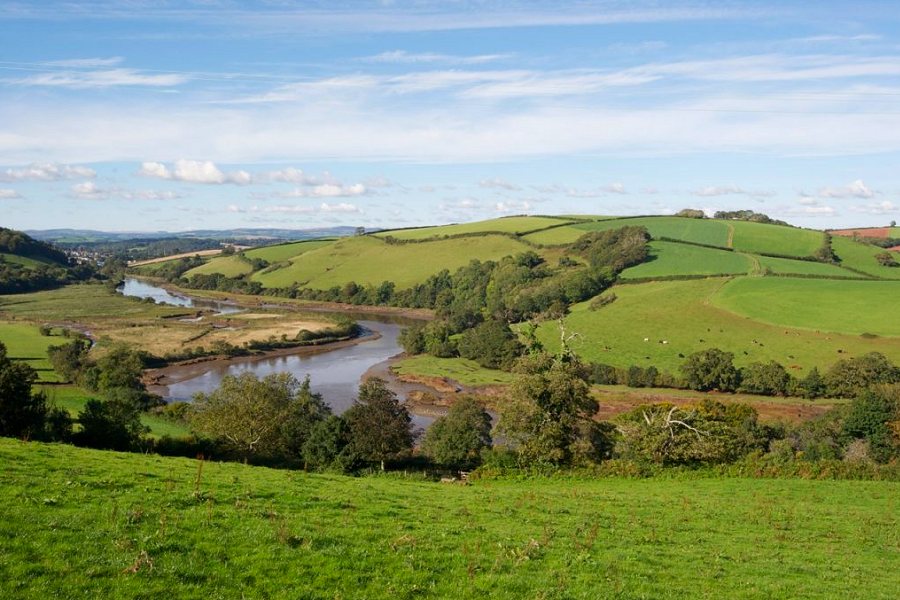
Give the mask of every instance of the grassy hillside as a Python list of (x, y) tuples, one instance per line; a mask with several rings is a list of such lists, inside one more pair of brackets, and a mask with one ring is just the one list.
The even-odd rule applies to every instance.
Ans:
[(848, 238), (835, 236), (832, 239), (832, 247), (835, 253), (841, 261), (841, 265), (850, 268), (863, 272), (872, 276), (887, 279), (900, 279), (900, 267), (883, 267), (876, 261), (875, 256), (885, 251), (884, 249), (860, 243)]
[(717, 306), (758, 321), (789, 327), (854, 334), (870, 333), (885, 336), (900, 336), (900, 282), (888, 281), (846, 281), (810, 279), (772, 278), (740, 278), (727, 283), (713, 299), (713, 303)]
[(812, 256), (823, 243), (824, 237), (823, 232), (768, 224), (739, 221), (728, 221), (727, 225), (734, 229), (732, 247), (743, 252), (776, 254), (801, 257)]
[(0, 262), (6, 262), (23, 266), (32, 269), (47, 265), (58, 265), (58, 263), (42, 258), (33, 258), (5, 252), (0, 252)]
[(323, 239), (295, 242), (262, 247), (245, 251), (244, 254), (251, 259), (257, 258), (265, 260), (270, 263), (275, 263), (289, 260), (301, 255), (306, 252), (328, 245), (334, 241), (333, 237)]
[(825, 263), (803, 260), (796, 260), (764, 256), (756, 256), (752, 258), (758, 263), (760, 268), (775, 274), (789, 274), (813, 276), (827, 278), (867, 278), (867, 274), (861, 274), (839, 266)]
[[(587, 360), (622, 367), (631, 365), (654, 366), (675, 373), (687, 354), (711, 347), (717, 347), (734, 353), (737, 365), (775, 360), (791, 368), (795, 375), (813, 366), (826, 368), (842, 357), (878, 350), (900, 363), (900, 337), (863, 338), (858, 335), (811, 331), (764, 323), (719, 307), (716, 299), (721, 287), (729, 285), (729, 279), (713, 278), (699, 280), (654, 282), (616, 287), (605, 294), (616, 293), (617, 301), (593, 312), (588, 302), (573, 306), (565, 321), (567, 332), (580, 335), (572, 343), (574, 349)], [(892, 335), (895, 310), (893, 303), (880, 310), (882, 324), (867, 322), (875, 335)], [(559, 348), (559, 334), (556, 322), (548, 322), (539, 327), (538, 336), (548, 349), (555, 350)], [(831, 304), (832, 300), (826, 296), (836, 288), (829, 285), (820, 289), (806, 288), (810, 293), (806, 300), (810, 305), (816, 302)], [(766, 278), (759, 281), (766, 283), (821, 283), (817, 280), (800, 280)], [(763, 300), (757, 299), (761, 310), (766, 310), (773, 302), (770, 295)], [(733, 282), (738, 285), (756, 280), (738, 279)], [(854, 281), (835, 282), (837, 289)], [(769, 311), (787, 320), (792, 315)]]
[(518, 234), (564, 224), (572, 219), (543, 217), (506, 217), (486, 221), (431, 227), (401, 230), (391, 230), (379, 232), (373, 235), (380, 237), (390, 236), (402, 240), (419, 240), (428, 238), (480, 232), (497, 232)]
[(572, 227), (582, 231), (599, 231), (628, 226), (645, 226), (653, 239), (667, 238), (721, 247), (729, 247), (729, 224), (725, 222), (706, 219), (694, 219), (674, 217), (646, 217), (642, 218), (630, 218), (599, 221), (577, 224)]
[(237, 255), (221, 256), (213, 258), (204, 264), (189, 270), (182, 275), (188, 278), (194, 275), (201, 274), (210, 275), (208, 274), (218, 273), (232, 278), (251, 273), (253, 269), (250, 263), (246, 260)]
[(454, 270), (469, 263), (472, 259), (493, 260), (529, 250), (529, 246), (505, 236), (487, 235), (478, 237), (441, 240), (419, 244), (389, 244), (373, 236), (364, 236), (342, 239), (332, 244), (306, 252), (289, 266), (275, 270), (268, 270), (254, 274), (253, 279), (259, 281), (266, 287), (287, 287), (297, 282), (306, 287), (317, 289), (327, 289), (333, 286), (342, 286), (349, 281), (377, 285), (386, 280), (393, 281), (399, 289), (407, 288), (444, 269)]
[(31, 323), (4, 321), (0, 321), (0, 341), (6, 346), (9, 358), (26, 363), (37, 371), (39, 381), (46, 382), (54, 382), (59, 381), (59, 377), (53, 370), (47, 356), (47, 348), (52, 345), (61, 345), (71, 341), (59, 335), (49, 336), (41, 335), (38, 325)]
[(265, 468), (136, 455), (0, 440), (0, 503), (5, 507), (0, 526), (0, 573), (6, 594), (17, 598), (152, 597), (205, 598), (627, 598), (892, 597), (899, 584), (896, 483), (783, 480), (705, 479), (694, 480), (546, 479), (477, 482), (469, 486), (445, 485), (395, 477), (354, 478), (270, 470)]
[(690, 275), (746, 274), (751, 268), (751, 261), (745, 256), (738, 253), (672, 242), (655, 241), (650, 243), (650, 260), (623, 272), (622, 277), (626, 279)]

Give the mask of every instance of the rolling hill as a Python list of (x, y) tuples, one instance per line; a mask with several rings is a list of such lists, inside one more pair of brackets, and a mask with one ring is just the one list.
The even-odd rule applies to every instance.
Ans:
[[(895, 298), (900, 292), (900, 268), (881, 265), (875, 257), (885, 250), (847, 237), (833, 236), (830, 243), (837, 260), (825, 263), (814, 258), (828, 239), (822, 231), (747, 221), (656, 216), (630, 217), (532, 217), (518, 216), (473, 223), (382, 231), (368, 235), (295, 242), (244, 251), (241, 256), (215, 257), (184, 275), (219, 273), (261, 284), (264, 289), (299, 287), (317, 291), (343, 287), (351, 282), (372, 287), (391, 280), (398, 290), (413, 288), (445, 268), (451, 273), (475, 260), (487, 261), (531, 251), (543, 258), (553, 277), (563, 277), (567, 271), (556, 263), (569, 254), (569, 245), (588, 233), (609, 231), (628, 226), (645, 226), (651, 237), (648, 260), (625, 270), (613, 290), (617, 302), (593, 311), (589, 302), (573, 306), (565, 321), (567, 330), (580, 334), (578, 352), (591, 360), (617, 366), (650, 365), (673, 370), (686, 354), (712, 346), (735, 352), (737, 364), (775, 360), (802, 372), (813, 366), (826, 368), (839, 358), (877, 350), (900, 361), (900, 332), (896, 328)], [(546, 323), (539, 330), (540, 338), (552, 349), (557, 342), (556, 324)], [(253, 259), (262, 259), (268, 266), (253, 270)], [(577, 258), (568, 269), (579, 269)]]

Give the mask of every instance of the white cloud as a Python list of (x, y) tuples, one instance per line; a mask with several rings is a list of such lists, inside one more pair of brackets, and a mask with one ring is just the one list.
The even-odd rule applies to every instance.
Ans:
[(157, 87), (173, 87), (189, 81), (188, 75), (179, 73), (153, 74), (142, 73), (134, 69), (120, 68), (113, 69), (90, 71), (65, 71), (38, 73), (17, 79), (8, 79), (6, 83), (28, 86), (58, 87), (62, 88), (79, 89), (117, 87), (122, 86)]
[(242, 170), (226, 173), (222, 171), (211, 161), (201, 161), (181, 159), (175, 162), (172, 169), (160, 162), (143, 162), (137, 174), (141, 176), (192, 183), (213, 184), (223, 184), (228, 183), (240, 185), (246, 185), (253, 182), (253, 176), (249, 173)]
[(47, 61), (40, 64), (50, 66), (81, 68), (92, 68), (114, 66), (123, 62), (124, 58), (120, 57), (98, 58), (86, 58), (68, 59), (51, 61)]
[(512, 183), (501, 178), (493, 178), (479, 181), (479, 187), (493, 189), (502, 189), (510, 191), (518, 191), (522, 189), (519, 185)]
[(880, 215), (900, 212), (900, 206), (896, 205), (892, 202), (887, 200), (882, 201), (861, 206), (853, 206), (849, 208), (854, 212), (867, 214)]
[(18, 199), (22, 198), (22, 197), (17, 190), (5, 188), (0, 188), (0, 200)]
[(277, 197), (288, 198), (317, 197), (326, 198), (363, 196), (369, 192), (366, 186), (360, 183), (349, 185), (345, 185), (333, 183), (323, 183), (312, 187), (300, 188), (296, 188), (288, 192), (273, 194)]
[(109, 191), (99, 188), (93, 180), (71, 185), (71, 192), (73, 196), (82, 199), (101, 199), (105, 198), (109, 195)]
[(730, 195), (742, 195), (754, 198), (768, 198), (776, 195), (774, 191), (758, 190), (747, 190), (735, 185), (725, 185), (723, 186), (708, 186), (692, 191), (691, 194), (700, 197), (714, 197)]
[(317, 185), (320, 181), (318, 178), (308, 175), (302, 170), (291, 167), (268, 172), (260, 174), (258, 178), (263, 181), (284, 182), (305, 185)]
[(243, 209), (235, 205), (229, 205), (226, 211), (240, 213), (245, 212), (258, 213), (256, 212), (273, 213), (305, 214), (322, 213), (359, 213), (363, 212), (355, 205), (346, 203), (333, 204), (323, 203), (317, 206), (297, 205), (284, 205), (262, 206), (255, 205), (247, 209)]
[(413, 64), (445, 63), (452, 64), (469, 65), (480, 64), (509, 58), (510, 54), (489, 54), (469, 56), (450, 55), (435, 53), (412, 53), (402, 50), (382, 52), (377, 55), (365, 57), (361, 60), (374, 63)]
[(527, 201), (508, 200), (508, 201), (499, 202), (494, 205), (494, 210), (499, 213), (527, 213), (531, 208), (531, 204)]
[(823, 198), (834, 198), (838, 199), (855, 198), (864, 199), (873, 198), (877, 192), (868, 187), (860, 178), (847, 185), (840, 187), (825, 187), (818, 190), (817, 195)]
[(53, 163), (34, 163), (25, 167), (17, 168), (8, 168), (0, 173), (0, 181), (57, 181), (66, 179), (87, 178), (93, 178), (97, 175), (94, 170), (83, 166)]

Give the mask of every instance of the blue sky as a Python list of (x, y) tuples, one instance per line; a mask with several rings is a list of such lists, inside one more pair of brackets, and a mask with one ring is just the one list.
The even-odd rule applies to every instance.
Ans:
[(895, 1), (813, 2), (406, 1), (307, 2), (284, 0), (250, 2), (137, 0), (0, 2), (0, 225), (28, 229), (67, 227), (112, 230), (183, 230), (196, 228), (353, 226), (389, 227), (476, 220), (509, 214), (661, 214), (692, 206), (708, 210), (750, 208), (811, 228), (881, 225), (900, 218), (900, 8)]

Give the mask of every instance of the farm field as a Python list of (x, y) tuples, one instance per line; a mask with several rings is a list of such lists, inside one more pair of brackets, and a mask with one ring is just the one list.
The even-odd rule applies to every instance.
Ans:
[(5, 262), (19, 265), (30, 268), (36, 268), (47, 265), (56, 265), (51, 261), (44, 260), (8, 253), (0, 252), (0, 262)]
[[(46, 385), (41, 387), (51, 403), (67, 410), (74, 419), (83, 408), (88, 399), (96, 397), (96, 394), (92, 394), (74, 385)], [(184, 437), (190, 434), (189, 428), (185, 425), (177, 423), (149, 413), (141, 413), (141, 422), (150, 429), (149, 438), (159, 438), (167, 435), (174, 438)]]
[(182, 275), (188, 278), (192, 276), (201, 274), (208, 275), (215, 273), (219, 273), (227, 277), (232, 278), (247, 274), (253, 271), (252, 265), (246, 260), (237, 255), (232, 255), (228, 256), (218, 256), (211, 259), (204, 264), (189, 270)]
[(729, 235), (729, 222), (706, 219), (694, 219), (675, 217), (642, 217), (640, 218), (624, 218), (575, 224), (573, 228), (584, 231), (600, 231), (628, 226), (645, 226), (653, 239), (667, 238), (721, 247), (728, 247)]
[[(900, 360), (900, 337), (881, 337), (869, 339), (855, 335), (813, 331), (764, 323), (718, 307), (714, 300), (722, 287), (730, 284), (728, 278), (711, 278), (699, 280), (655, 282), (616, 286), (605, 294), (615, 293), (618, 300), (595, 311), (590, 310), (588, 302), (575, 305), (565, 320), (566, 331), (578, 334), (571, 347), (585, 359), (618, 367), (654, 365), (661, 370), (675, 373), (687, 354), (708, 348), (715, 347), (734, 353), (737, 366), (774, 360), (784, 364), (796, 375), (812, 367), (827, 368), (840, 358), (876, 351), (882, 352), (896, 362)], [(559, 348), (559, 332), (556, 322), (543, 323), (537, 332), (540, 340), (551, 352)], [(888, 335), (896, 326), (882, 322), (871, 334)], [(815, 283), (819, 280), (783, 280)], [(778, 283), (783, 279), (761, 279)], [(841, 286), (852, 282), (840, 281)]]
[(350, 281), (360, 284), (378, 285), (386, 280), (395, 282), (398, 290), (411, 287), (443, 269), (454, 271), (474, 259), (495, 260), (529, 250), (529, 246), (506, 236), (487, 235), (477, 237), (440, 240), (418, 244), (389, 244), (373, 236), (364, 236), (342, 239), (330, 245), (307, 252), (289, 266), (280, 269), (255, 273), (252, 278), (267, 287), (287, 287), (296, 282), (306, 287), (324, 289), (343, 285)]
[(52, 332), (58, 335), (46, 336), (41, 335), (38, 325), (32, 323), (20, 322), (0, 321), (0, 341), (7, 347), (7, 354), (10, 359), (23, 362), (34, 368), (38, 376), (38, 381), (45, 382), (56, 382), (60, 380), (58, 375), (54, 372), (46, 353), (48, 347), (52, 345), (60, 345), (71, 341), (59, 335), (59, 330)]
[(476, 362), (463, 358), (439, 358), (428, 355), (419, 355), (401, 359), (393, 364), (391, 368), (399, 376), (412, 375), (430, 378), (447, 378), (466, 386), (502, 385), (511, 383), (516, 375), (503, 371), (480, 367)]
[(390, 236), (402, 240), (418, 240), (436, 237), (470, 233), (489, 232), (497, 232), (518, 234), (563, 224), (572, 219), (549, 217), (532, 217), (508, 217), (479, 222), (400, 230), (393, 230), (383, 231), (373, 234), (376, 237)]
[(751, 269), (751, 261), (745, 256), (738, 253), (672, 242), (654, 241), (650, 243), (650, 260), (634, 267), (629, 268), (622, 273), (623, 279), (634, 279), (671, 276), (696, 275), (746, 274)]
[(727, 224), (734, 229), (732, 246), (736, 250), (753, 253), (763, 253), (802, 257), (813, 255), (823, 242), (824, 236), (823, 232), (768, 224), (739, 221), (728, 221)]
[(306, 252), (331, 244), (337, 238), (326, 238), (316, 240), (302, 241), (261, 247), (245, 251), (244, 253), (247, 257), (252, 259), (257, 258), (265, 260), (270, 263), (274, 263), (286, 261), (301, 255)]
[(875, 256), (885, 251), (884, 249), (858, 243), (848, 238), (833, 235), (832, 246), (834, 252), (839, 258), (843, 266), (857, 270), (873, 276), (885, 279), (900, 279), (900, 268), (882, 266), (876, 261)]
[(147, 266), (176, 260), (182, 258), (188, 258), (196, 256), (205, 257), (212, 257), (222, 253), (222, 249), (210, 249), (206, 250), (201, 250), (162, 257), (132, 262), (131, 267), (147, 267)]
[(466, 486), (445, 485), (399, 476), (357, 478), (274, 470), (242, 465), (97, 451), (0, 439), (0, 503), (6, 507), (0, 526), (0, 572), (6, 592), (18, 598), (137, 597), (222, 598), (235, 596), (281, 598), (313, 597), (384, 598), (661, 597), (674, 598), (841, 597), (890, 598), (899, 585), (897, 483), (716, 478), (485, 480)]
[(771, 278), (741, 278), (728, 282), (713, 298), (714, 305), (750, 318), (775, 325), (859, 335), (866, 333), (884, 336), (900, 336), (900, 305), (896, 302), (900, 294), (900, 282), (886, 281), (846, 281), (811, 279)]
[(784, 274), (807, 275), (828, 278), (854, 278), (865, 279), (868, 275), (855, 272), (836, 265), (818, 262), (762, 256), (753, 256), (754, 260), (758, 262), (761, 268), (775, 274)]

